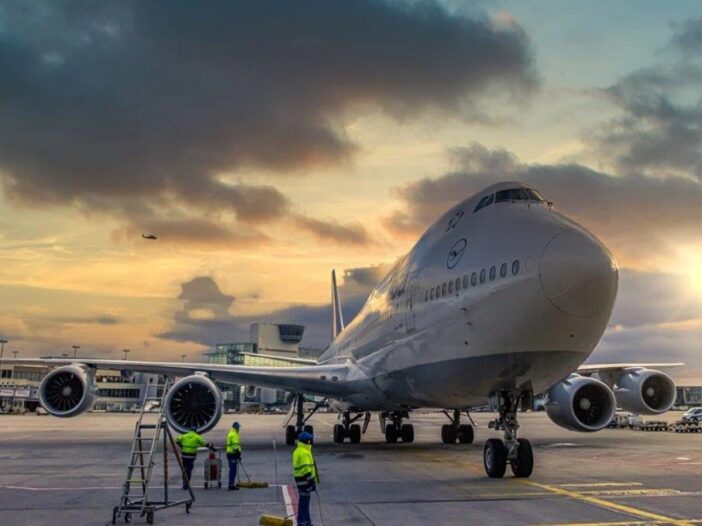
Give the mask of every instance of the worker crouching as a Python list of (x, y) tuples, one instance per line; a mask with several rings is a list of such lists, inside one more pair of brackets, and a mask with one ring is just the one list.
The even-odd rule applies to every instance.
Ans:
[(241, 459), (241, 446), (239, 430), (241, 425), (237, 422), (234, 422), (227, 436), (226, 443), (226, 453), (229, 466), (229, 471), (228, 490), (238, 490), (236, 483), (237, 472), (238, 464)]
[(176, 442), (181, 447), (181, 455), (184, 469), (183, 478), (183, 489), (189, 488), (195, 461), (197, 456), (197, 451), (199, 447), (207, 447), (213, 451), (217, 450), (211, 444), (207, 443), (201, 435), (197, 431), (194, 427), (188, 432), (177, 437)]
[(298, 509), (297, 522), (298, 526), (312, 526), (310, 514), (310, 507), (311, 493), (316, 490), (316, 485), (319, 481), (316, 465), (312, 451), (312, 446), (313, 436), (309, 433), (303, 432), (299, 434), (297, 446), (293, 453), (292, 461), (293, 467), (293, 472), (298, 492)]

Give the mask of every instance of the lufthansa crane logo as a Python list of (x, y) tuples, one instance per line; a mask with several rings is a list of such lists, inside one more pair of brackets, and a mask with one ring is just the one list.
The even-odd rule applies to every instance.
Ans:
[(450, 250), (447, 259), (447, 268), (452, 269), (456, 266), (462, 257), (464, 253), (467, 246), (467, 242), (466, 239), (461, 239), (456, 242)]

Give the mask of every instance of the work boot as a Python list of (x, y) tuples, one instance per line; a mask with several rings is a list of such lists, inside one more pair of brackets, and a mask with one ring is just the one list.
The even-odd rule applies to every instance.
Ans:
[(239, 487), (235, 485), (229, 485), (228, 488), (229, 491), (238, 491), (239, 489)]

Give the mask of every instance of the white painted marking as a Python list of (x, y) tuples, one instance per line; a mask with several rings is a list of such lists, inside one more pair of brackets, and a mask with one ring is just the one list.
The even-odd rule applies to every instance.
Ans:
[(687, 461), (691, 460), (691, 458), (685, 457), (676, 457), (675, 460), (682, 461)]
[(292, 516), (296, 513), (293, 507), (291, 491), (291, 485), (283, 485), (282, 488), (283, 497), (285, 505), (285, 510), (286, 516)]

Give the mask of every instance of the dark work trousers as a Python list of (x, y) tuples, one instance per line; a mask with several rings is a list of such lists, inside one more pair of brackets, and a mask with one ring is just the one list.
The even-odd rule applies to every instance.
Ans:
[(193, 467), (194, 469), (194, 464), (196, 459), (195, 455), (182, 454), (182, 459), (185, 470), (183, 481), (183, 489), (187, 489), (189, 480), (191, 482)]
[(310, 506), (311, 496), (311, 492), (308, 488), (308, 490), (298, 490), (298, 503), (297, 526), (311, 526)]
[(238, 464), (241, 454), (239, 451), (234, 453), (227, 453), (227, 458), (229, 466), (229, 475), (228, 486), (232, 487), (236, 484), (236, 480)]

